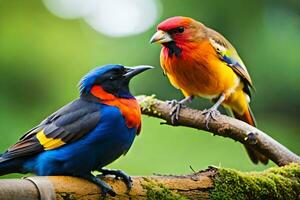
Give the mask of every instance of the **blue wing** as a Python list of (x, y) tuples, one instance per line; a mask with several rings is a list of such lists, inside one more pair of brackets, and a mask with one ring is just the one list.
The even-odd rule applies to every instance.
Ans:
[(35, 127), (29, 131), (14, 145), (7, 150), (1, 157), (1, 161), (19, 157), (30, 156), (46, 150), (56, 149), (66, 144), (73, 142), (77, 140), (83, 136), (91, 130), (96, 127), (100, 119), (99, 106), (98, 104), (90, 100), (88, 100), (82, 97), (63, 107), (40, 123), (42, 124)]

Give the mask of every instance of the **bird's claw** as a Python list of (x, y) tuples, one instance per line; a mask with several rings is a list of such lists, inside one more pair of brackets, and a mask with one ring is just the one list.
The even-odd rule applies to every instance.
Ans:
[(220, 112), (216, 109), (209, 108), (211, 109), (207, 109), (203, 110), (202, 114), (205, 116), (205, 125), (208, 130), (209, 128), (209, 124), (211, 120), (211, 119), (216, 120), (217, 118), (220, 114)]
[(176, 125), (177, 122), (179, 118), (179, 114), (182, 107), (183, 108), (187, 106), (185, 105), (188, 101), (190, 104), (191, 100), (192, 102), (193, 96), (189, 96), (179, 101), (175, 100), (172, 100), (166, 101), (168, 105), (172, 106), (171, 107), (171, 111), (170, 113), (171, 119), (171, 123), (172, 125)]
[(175, 125), (177, 122), (179, 118), (179, 114), (182, 107), (182, 104), (181, 104), (177, 102), (174, 106), (173, 105), (170, 113), (171, 119), (171, 124)]
[(172, 107), (174, 107), (177, 103), (178, 105), (178, 101), (175, 99), (171, 100), (167, 100), (166, 103)]
[(170, 114), (171, 118), (171, 123), (172, 125), (176, 125), (177, 122), (179, 118), (179, 115), (181, 108), (185, 107), (184, 103), (186, 102), (184, 101), (170, 100), (165, 102), (167, 102), (167, 103), (171, 108)]
[(130, 176), (126, 175), (123, 171), (119, 170), (117, 170), (119, 174), (115, 174), (115, 177), (118, 179), (122, 179), (125, 184), (126, 184), (128, 190), (129, 192), (132, 188), (133, 184), (133, 182)]
[(126, 175), (122, 170), (113, 170), (105, 169), (101, 169), (102, 174), (100, 176), (110, 175), (114, 175), (116, 179), (122, 179), (125, 184), (126, 184), (128, 191), (130, 191), (133, 185), (133, 182), (130, 176)]
[(114, 197), (116, 196), (116, 192), (113, 190), (111, 186), (107, 185), (103, 185), (99, 187), (101, 187), (101, 199), (104, 200), (106, 198), (107, 194), (112, 195), (110, 196)]
[(182, 107), (182, 104), (178, 103), (174, 106), (173, 107), (170, 113), (171, 118), (171, 122), (174, 126), (176, 124), (179, 118), (179, 114)]
[(112, 189), (112, 187), (105, 182), (100, 179), (99, 178), (92, 175), (93, 174), (88, 174), (86, 175), (74, 175), (77, 177), (85, 179), (95, 184), (99, 187), (101, 188), (101, 199), (105, 199), (107, 195), (108, 194), (114, 197), (116, 196), (116, 192)]

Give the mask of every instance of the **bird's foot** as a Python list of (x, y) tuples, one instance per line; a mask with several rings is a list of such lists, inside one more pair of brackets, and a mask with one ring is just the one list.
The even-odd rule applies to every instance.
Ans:
[(169, 106), (174, 107), (177, 103), (178, 105), (178, 101), (175, 99), (171, 100), (166, 100), (166, 102)]
[(177, 122), (179, 118), (179, 114), (182, 107), (184, 106), (183, 103), (182, 104), (180, 100), (179, 102), (176, 100), (170, 100), (172, 101), (167, 101), (167, 104), (171, 106), (171, 108), (172, 108), (170, 112), (171, 120), (171, 124), (176, 125)]
[(100, 187), (101, 191), (101, 199), (105, 199), (107, 194), (111, 195), (111, 196), (115, 197), (116, 195), (115, 191), (112, 188), (112, 187), (100, 179), (96, 177), (91, 174), (87, 175), (80, 175), (76, 177), (82, 178), (91, 182), (95, 184)]
[(213, 108), (211, 108), (203, 110), (202, 114), (205, 116), (205, 124), (207, 129), (209, 129), (209, 124), (211, 120), (211, 119), (216, 120), (219, 115), (220, 117), (220, 113), (217, 109)]
[(129, 191), (130, 191), (133, 185), (133, 183), (131, 177), (126, 174), (126, 173), (121, 170), (104, 169), (100, 169), (102, 170), (98, 170), (103, 174), (100, 175), (114, 175), (116, 179), (122, 179), (126, 185), (128, 190)]
[(171, 107), (172, 108), (170, 113), (171, 119), (171, 124), (176, 125), (177, 122), (179, 118), (179, 114), (181, 109), (182, 108), (186, 107), (185, 103), (191, 103), (194, 97), (193, 95), (189, 96), (188, 96), (183, 99), (179, 101), (176, 100), (166, 101)]

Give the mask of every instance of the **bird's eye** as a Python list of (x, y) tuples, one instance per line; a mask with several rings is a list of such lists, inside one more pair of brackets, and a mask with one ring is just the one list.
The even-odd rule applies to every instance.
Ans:
[(168, 31), (168, 33), (172, 35), (175, 34), (183, 33), (185, 29), (183, 28), (185, 27), (179, 26), (181, 27), (174, 28)]
[(183, 33), (184, 31), (184, 27), (178, 27), (178, 31), (179, 33)]
[(123, 73), (123, 69), (121, 69), (117, 68), (119, 69), (114, 69), (113, 72), (114, 74), (119, 75)]
[(114, 78), (115, 77), (111, 76), (110, 75), (109, 80), (114, 80)]

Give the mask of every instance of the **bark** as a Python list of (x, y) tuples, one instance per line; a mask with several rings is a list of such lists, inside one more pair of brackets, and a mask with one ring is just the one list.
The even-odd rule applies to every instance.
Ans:
[[(277, 167), (269, 169), (265, 172), (249, 173), (244, 173), (233, 170), (220, 168), (220, 169), (211, 167), (203, 171), (189, 175), (177, 176), (153, 176), (143, 177), (141, 176), (133, 177), (133, 186), (132, 190), (128, 192), (126, 187), (122, 180), (117, 180), (112, 177), (103, 177), (102, 179), (112, 186), (118, 196), (112, 197), (108, 195), (106, 199), (134, 200), (139, 199), (148, 199), (152, 200), (167, 199), (175, 199), (179, 200), (188, 199), (298, 199), (300, 196), (300, 165), (296, 164), (291, 164), (284, 167)], [(100, 199), (102, 198), (100, 189), (95, 185), (85, 180), (73, 177), (63, 176), (50, 176), (46, 177), (29, 177), (22, 179), (8, 179), (0, 180), (0, 200), (28, 200), (36, 200), (40, 199), (45, 200), (50, 200), (54, 199), (61, 200), (69, 200), (76, 199), (87, 200)]]
[[(174, 199), (181, 198), (180, 194), (193, 199), (209, 199), (208, 189), (213, 187), (212, 177), (216, 174), (217, 170), (215, 169), (211, 169), (206, 171), (184, 176), (160, 176), (138, 177), (132, 177), (133, 181), (133, 186), (132, 191), (128, 192), (125, 184), (121, 180), (117, 180), (112, 177), (107, 177), (101, 178), (111, 185), (117, 194), (116, 198), (107, 195), (107, 199), (149, 199), (161, 196), (163, 200), (166, 197)], [(56, 198), (57, 200), (70, 199), (80, 199), (84, 200), (91, 199), (100, 199), (101, 195), (100, 189), (95, 185), (85, 180), (74, 177), (62, 176), (50, 176), (46, 177), (31, 177), (19, 180), (15, 179), (0, 180), (0, 200), (38, 199), (52, 199)]]
[[(267, 134), (260, 130), (242, 121), (223, 115), (217, 116), (215, 120), (211, 120), (208, 126), (209, 128), (206, 127), (206, 121), (204, 116), (201, 110), (197, 110), (186, 107), (181, 109), (179, 116), (179, 119), (176, 125), (179, 126), (184, 126), (207, 131), (220, 136), (227, 137), (251, 147), (264, 155), (270, 159), (274, 162), (279, 166), (282, 166), (293, 162), (296, 163), (300, 163), (300, 157), (292, 152), (272, 138)], [(172, 125), (170, 121), (170, 116), (171, 108), (169, 104), (163, 101), (157, 99), (152, 96), (138, 96), (137, 99), (142, 107), (142, 114), (166, 120), (166, 124)]]

